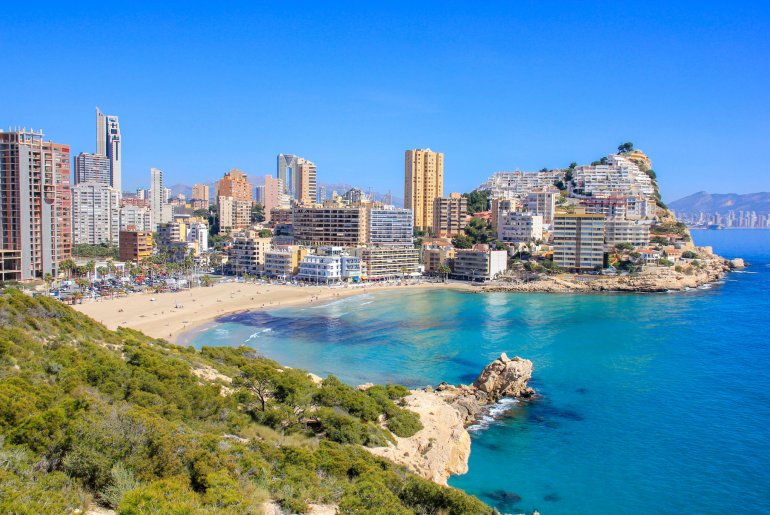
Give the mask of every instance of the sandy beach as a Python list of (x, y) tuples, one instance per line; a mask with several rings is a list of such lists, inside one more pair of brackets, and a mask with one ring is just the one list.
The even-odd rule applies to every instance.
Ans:
[(176, 292), (133, 294), (123, 298), (92, 300), (86, 299), (74, 308), (110, 328), (125, 327), (133, 328), (155, 338), (162, 338), (175, 343), (185, 343), (179, 339), (180, 335), (214, 320), (218, 317), (242, 311), (294, 306), (309, 303), (323, 302), (369, 292), (396, 290), (400, 291), (435, 288), (449, 288), (462, 289), (464, 285), (453, 283), (423, 283), (399, 286), (391, 285), (341, 286), (337, 287), (315, 286), (297, 286), (251, 283), (222, 283), (208, 288), (202, 287)]

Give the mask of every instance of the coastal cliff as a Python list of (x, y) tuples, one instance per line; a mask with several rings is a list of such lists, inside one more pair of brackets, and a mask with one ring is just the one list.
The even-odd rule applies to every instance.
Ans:
[(470, 436), (466, 428), (477, 420), (484, 412), (486, 407), (505, 397), (530, 398), (535, 392), (527, 385), (533, 370), (532, 362), (518, 357), (510, 358), (504, 353), (488, 365), (471, 385), (451, 385), (443, 383), (437, 387), (413, 390), (404, 399), (405, 407), (419, 415), (424, 428), (409, 438), (395, 438), (395, 444), (384, 447), (367, 448), (371, 453), (391, 460), (406, 467), (417, 475), (445, 486), (449, 476), (467, 473), (471, 447)]

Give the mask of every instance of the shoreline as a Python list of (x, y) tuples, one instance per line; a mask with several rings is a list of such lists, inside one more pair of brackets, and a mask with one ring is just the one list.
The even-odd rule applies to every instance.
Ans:
[(232, 282), (174, 292), (133, 294), (126, 297), (111, 299), (93, 300), (85, 299), (83, 303), (72, 307), (112, 330), (122, 327), (138, 330), (154, 338), (161, 338), (175, 344), (186, 346), (190, 343), (186, 336), (206, 329), (220, 317), (251, 311), (321, 303), (373, 292), (426, 290), (433, 289), (453, 289), (459, 291), (469, 291), (472, 287), (459, 283), (422, 283), (402, 285), (330, 286), (298, 286), (252, 283), (240, 283)]
[(719, 282), (730, 269), (723, 258), (707, 260), (708, 266), (697, 274), (688, 276), (663, 272), (638, 276), (596, 277), (589, 282), (567, 280), (563, 277), (545, 276), (531, 282), (515, 283), (502, 280), (476, 285), (460, 282), (422, 282), (404, 285), (326, 286), (298, 286), (255, 283), (225, 283), (175, 292), (135, 294), (115, 299), (87, 300), (73, 307), (109, 328), (127, 327), (181, 346), (189, 345), (193, 335), (210, 327), (218, 318), (253, 311), (324, 303), (367, 293), (421, 290), (446, 289), (468, 293), (537, 293), (560, 294), (651, 293), (680, 292)]

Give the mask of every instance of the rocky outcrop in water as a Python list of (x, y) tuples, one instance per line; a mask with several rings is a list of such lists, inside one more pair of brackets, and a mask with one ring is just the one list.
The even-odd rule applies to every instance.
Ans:
[(475, 422), (481, 415), (487, 405), (494, 403), (505, 397), (531, 398), (535, 391), (527, 385), (534, 367), (531, 361), (519, 357), (509, 358), (504, 352), (501, 356), (486, 366), (474, 382), (470, 385), (461, 385), (455, 386), (443, 383), (436, 388), (437, 394), (460, 413), (466, 426)]
[(510, 358), (505, 353), (485, 367), (473, 384), (456, 386), (443, 383), (435, 389), (429, 388), (414, 390), (404, 400), (406, 408), (418, 414), (424, 428), (410, 438), (396, 438), (396, 445), (366, 449), (373, 453), (405, 466), (411, 471), (427, 479), (445, 485), (450, 475), (467, 473), (470, 453), (470, 436), (466, 428), (477, 420), (485, 412), (485, 407), (505, 397), (529, 398), (535, 393), (527, 384), (532, 374), (533, 366), (531, 361), (518, 357)]

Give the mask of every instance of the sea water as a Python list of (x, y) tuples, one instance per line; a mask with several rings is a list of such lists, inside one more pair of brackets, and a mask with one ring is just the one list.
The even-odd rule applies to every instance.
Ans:
[(745, 272), (729, 274), (722, 284), (682, 293), (638, 294), (473, 294), (442, 290), (370, 293), (325, 304), (250, 313), (224, 318), (194, 338), (193, 345), (247, 345), (288, 366), (304, 368), (320, 375), (334, 374), (351, 384), (395, 382), (411, 386), (472, 381), (483, 366), (503, 352), (532, 359), (535, 367), (532, 385), (541, 396), (532, 403), (505, 402), (473, 428), (469, 473), (451, 478), (450, 484), (475, 495), (504, 512), (528, 512), (536, 508), (543, 514), (619, 513), (767, 513), (770, 506), (770, 230), (724, 231), (692, 231), (695, 242), (728, 257), (742, 257), (753, 264)]

